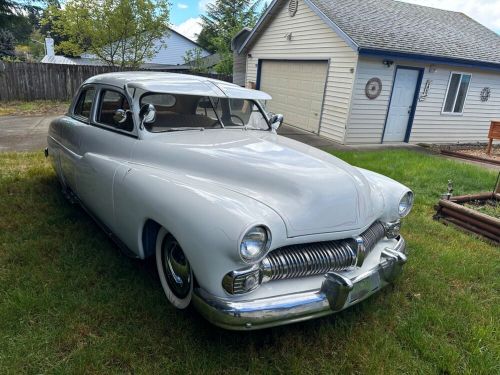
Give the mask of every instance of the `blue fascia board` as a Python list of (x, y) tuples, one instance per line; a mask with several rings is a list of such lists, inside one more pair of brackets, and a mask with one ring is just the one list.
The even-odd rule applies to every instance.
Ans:
[(362, 56), (380, 56), (378, 57), (397, 59), (399, 58), (404, 59), (415, 60), (428, 63), (441, 64), (446, 64), (463, 67), (474, 68), (478, 68), (495, 71), (500, 71), (500, 63), (494, 63), (461, 59), (448, 57), (417, 54), (384, 50), (365, 48), (359, 48), (359, 55)]

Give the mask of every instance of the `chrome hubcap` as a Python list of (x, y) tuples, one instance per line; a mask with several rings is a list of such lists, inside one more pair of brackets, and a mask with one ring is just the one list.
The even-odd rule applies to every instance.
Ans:
[(180, 298), (184, 298), (189, 294), (191, 286), (191, 272), (189, 263), (177, 241), (165, 239), (162, 246), (163, 260), (163, 264), (167, 282), (170, 288), (175, 295)]

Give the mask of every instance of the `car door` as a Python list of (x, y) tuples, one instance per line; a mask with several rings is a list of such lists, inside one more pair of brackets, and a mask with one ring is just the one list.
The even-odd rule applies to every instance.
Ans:
[(92, 85), (84, 85), (80, 90), (76, 97), (77, 99), (70, 108), (69, 115), (60, 119), (58, 126), (61, 126), (59, 141), (62, 147), (60, 147), (61, 151), (59, 155), (60, 168), (64, 184), (77, 194), (78, 190), (76, 177), (79, 164), (82, 154), (80, 149), (81, 143), (81, 134), (84, 128), (89, 126), (90, 119), (96, 94), (96, 87)]
[[(137, 140), (137, 129), (134, 123), (130, 104), (131, 100), (124, 91), (116, 87), (100, 85), (95, 104), (95, 109), (89, 125), (80, 132), (80, 149), (82, 156), (77, 172), (78, 192), (79, 197), (87, 208), (104, 224), (110, 229), (114, 229), (114, 213), (113, 190), (114, 180), (123, 177), (128, 169), (126, 162), (130, 159), (130, 155)], [(124, 122), (118, 123), (113, 116), (118, 109), (125, 111), (126, 117)]]

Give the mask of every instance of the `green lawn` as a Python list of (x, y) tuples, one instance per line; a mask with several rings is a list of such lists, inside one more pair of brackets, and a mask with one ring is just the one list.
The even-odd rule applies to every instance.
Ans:
[(36, 100), (34, 101), (0, 101), (0, 116), (10, 115), (23, 116), (50, 115), (48, 114), (59, 115), (64, 114), (68, 109), (69, 105), (69, 101)]
[(385, 151), (378, 152), (337, 153), (340, 157), (354, 164), (386, 174), (411, 187), (416, 192), (416, 206), (402, 228), (410, 249), (410, 257), (404, 273), (396, 284), (347, 311), (318, 320), (261, 331), (241, 333), (229, 332), (213, 327), (194, 311), (178, 312), (166, 302), (152, 262), (135, 261), (124, 257), (82, 210), (67, 203), (61, 193), (53, 171), (41, 153), (0, 154), (0, 374), (35, 373), (284, 373), (311, 374), (323, 373), (388, 374), (499, 374), (500, 352), (500, 265), (499, 248), (432, 220), (433, 206), (446, 187), (448, 178), (453, 180), (456, 194), (491, 190), (497, 174), (476, 167), (408, 151)]

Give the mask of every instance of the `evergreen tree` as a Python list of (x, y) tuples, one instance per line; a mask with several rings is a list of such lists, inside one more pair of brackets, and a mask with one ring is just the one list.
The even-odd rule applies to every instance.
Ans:
[(0, 58), (8, 56), (14, 56), (15, 46), (15, 39), (13, 35), (10, 31), (4, 29), (0, 29)]
[(199, 35), (198, 42), (201, 46), (213, 52), (218, 52), (221, 57), (220, 63), (216, 65), (215, 69), (220, 73), (228, 74), (232, 73), (233, 58), (230, 46), (232, 38), (244, 27), (253, 27), (257, 21), (260, 14), (258, 10), (261, 0), (252, 1), (250, 0), (216, 0), (215, 3), (208, 4), (206, 15), (202, 15), (202, 30)]

